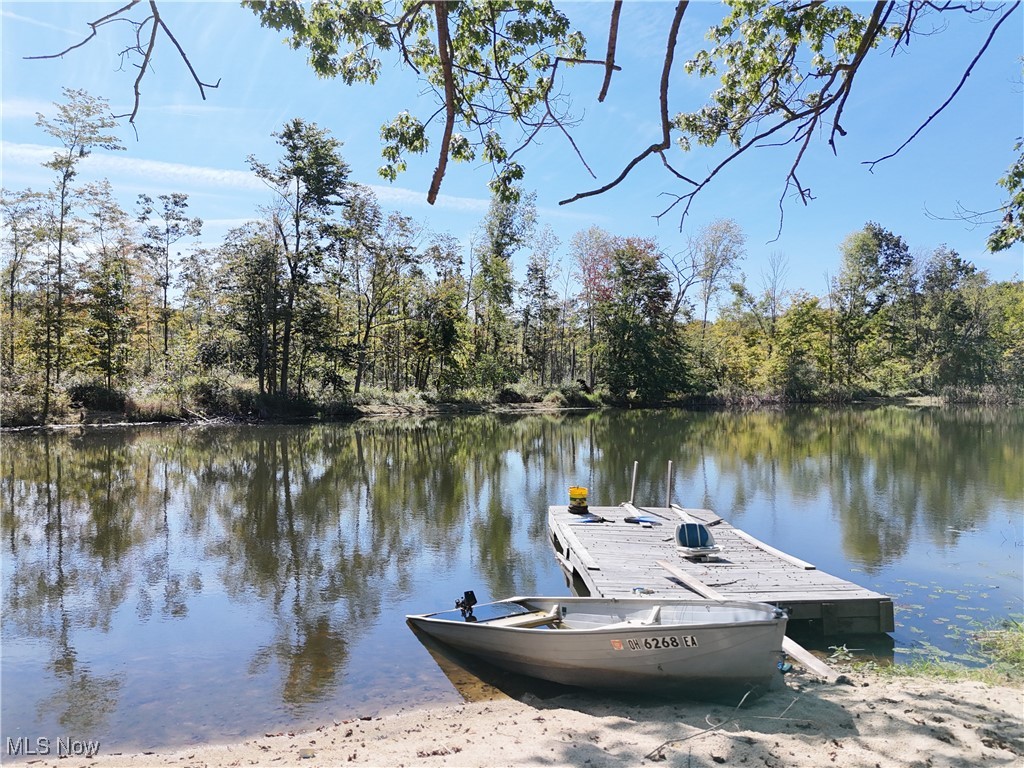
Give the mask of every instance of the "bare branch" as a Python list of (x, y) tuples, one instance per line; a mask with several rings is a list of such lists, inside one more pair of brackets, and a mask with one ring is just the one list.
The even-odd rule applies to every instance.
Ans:
[(434, 172), (428, 193), (427, 200), (431, 206), (435, 202), (445, 173), (455, 118), (455, 89), (452, 68), (447, 2), (441, 0), (435, 4), (435, 11), (437, 26), (438, 52), (444, 81), (446, 117), (437, 166)]
[[(570, 64), (589, 64), (607, 66), (607, 61), (556, 56), (551, 67), (551, 72), (544, 95), (545, 115), (535, 123), (525, 123), (533, 128), (517, 148), (510, 153), (507, 159), (509, 161), (531, 144), (542, 128), (545, 128), (552, 124), (558, 127), (566, 137), (580, 161), (592, 178), (596, 179), (596, 175), (587, 162), (578, 146), (566, 127), (565, 121), (556, 115), (550, 100), (550, 93), (554, 85), (556, 72), (559, 64), (563, 62)], [(611, 69), (615, 71), (621, 71), (621, 67), (612, 64)]]
[[(124, 6), (88, 24), (91, 29), (90, 34), (79, 42), (55, 54), (25, 57), (27, 59), (40, 59), (59, 58), (85, 45), (97, 36), (99, 27), (117, 21), (125, 21), (135, 28), (135, 43), (121, 51), (121, 59), (132, 54), (139, 54), (142, 58), (133, 86), (134, 98), (133, 107), (130, 112), (114, 115), (115, 118), (128, 118), (128, 122), (133, 126), (141, 105), (141, 83), (150, 68), (159, 31), (163, 32), (171, 41), (190, 73), (199, 90), (201, 97), (206, 100), (205, 88), (219, 88), (220, 80), (215, 84), (205, 83), (198, 76), (190, 60), (184, 50), (160, 15), (156, 0), (149, 0), (151, 15), (140, 21), (135, 21), (124, 15), (141, 2), (141, 0), (132, 0)], [(151, 21), (152, 25), (147, 42), (143, 42), (143, 32), (146, 26)]]
[(402, 16), (394, 25), (398, 32), (397, 40), (403, 59), (406, 63), (417, 75), (421, 74), (419, 68), (415, 66), (410, 57), (408, 48), (406, 44), (405, 39), (412, 27), (414, 17), (418, 14), (425, 4), (424, 2), (417, 2), (406, 11)]
[[(814, 113), (813, 110), (798, 114), (792, 118), (782, 122), (752, 137), (732, 152), (724, 159), (690, 192), (684, 195), (671, 195), (677, 199), (654, 218), (658, 220), (675, 208), (682, 201), (687, 201), (680, 222), (680, 227), (688, 212), (694, 197), (718, 175), (721, 171), (738, 157), (763, 140), (771, 136), (797, 120), (805, 118)], [(809, 123), (804, 123), (794, 135), (780, 144), (789, 144), (798, 139)]]
[(850, 72), (846, 78), (842, 88), (843, 94), (838, 103), (833, 121), (833, 126), (828, 143), (836, 154), (835, 136), (838, 132), (842, 136), (846, 135), (845, 130), (841, 127), (840, 120), (848, 97), (852, 89), (852, 81), (861, 63), (874, 43), (892, 11), (894, 7), (891, 3), (882, 16), (882, 10), (886, 3), (878, 2), (875, 6), (872, 16), (853, 61)]
[(89, 22), (88, 25), (92, 30), (90, 34), (80, 42), (69, 47), (55, 54), (35, 56), (28, 56), (23, 58), (30, 60), (60, 58), (71, 51), (83, 46), (96, 36), (98, 27), (110, 22), (116, 20), (119, 15), (137, 5), (142, 0), (131, 0), (128, 4), (117, 10), (93, 22)]
[(690, 178), (682, 174), (670, 165), (665, 155), (664, 151), (659, 151), (658, 153), (662, 160), (664, 167), (679, 179), (687, 182), (695, 186), (697, 185), (697, 182)]
[(974, 67), (988, 48), (1001, 24), (1020, 6), (1020, 0), (1016, 1), (995, 23), (981, 48), (972, 60), (955, 88), (948, 98), (921, 124), (914, 133), (895, 150), (887, 155), (872, 161), (865, 161), (861, 164), (868, 165), (869, 171), (873, 172), (874, 166), (897, 155), (908, 145), (952, 102), (964, 85), (971, 74)]
[[(129, 116), (128, 122), (133, 125), (141, 102), (141, 82), (148, 68), (154, 48), (160, 24), (159, 19), (159, 13), (154, 1), (150, 0), (150, 4), (153, 14), (151, 18), (153, 23), (149, 41), (145, 51), (142, 64), (139, 68), (139, 72), (134, 83), (134, 105), (130, 115), (123, 114), (113, 116), (117, 118)], [(145, 24), (145, 20), (139, 27), (140, 34)]]
[(609, 88), (612, 75), (615, 68), (615, 53), (617, 41), (617, 34), (620, 12), (621, 12), (622, 0), (615, 0), (612, 10), (609, 29), (607, 53), (606, 54), (606, 68), (604, 81), (598, 99), (599, 102), (603, 102), (606, 97)]
[(190, 73), (200, 92), (202, 99), (206, 100), (205, 88), (209, 88), (214, 89), (219, 87), (220, 79), (214, 84), (204, 83), (199, 78), (189, 59), (175, 37), (162, 19), (158, 19), (160, 26), (176, 48), (181, 58), (188, 68)]
[[(787, 107), (782, 110), (786, 115), (779, 123), (747, 140), (723, 160), (691, 191), (682, 195), (672, 195), (674, 201), (654, 217), (659, 220), (682, 203), (686, 202), (679, 222), (681, 227), (696, 195), (727, 166), (755, 145), (764, 146), (761, 142), (786, 127), (802, 121), (793, 135), (780, 144), (786, 145), (800, 140), (801, 146), (787, 176), (786, 182), (780, 201), (780, 209), (788, 191), (795, 186), (801, 200), (805, 204), (813, 198), (809, 190), (800, 183), (796, 173), (821, 117), (837, 104), (844, 104), (852, 85), (854, 76), (881, 29), (888, 14), (886, 7), (891, 5), (886, 2), (876, 2), (872, 16), (866, 28), (857, 51), (850, 63), (836, 67), (820, 90), (819, 94), (827, 94), (836, 82), (840, 81), (837, 91), (814, 105), (800, 112), (794, 112)], [(836, 120), (831, 141), (833, 145), (835, 133), (845, 133)]]
[(955, 210), (952, 216), (943, 216), (932, 212), (925, 206), (924, 213), (927, 218), (936, 221), (957, 221), (964, 222), (970, 225), (968, 229), (973, 230), (983, 226), (988, 227), (999, 222), (1005, 218), (1003, 215), (1006, 210), (1006, 206), (984, 211), (975, 211), (966, 207), (957, 200)]
[(672, 66), (678, 34), (682, 19), (688, 6), (688, 0), (680, 0), (676, 8), (668, 36), (665, 59), (662, 72), (660, 87), (660, 112), (662, 127), (662, 141), (658, 144), (654, 144), (632, 159), (615, 179), (602, 187), (594, 190), (579, 193), (571, 198), (560, 201), (558, 205), (565, 205), (587, 197), (599, 195), (617, 186), (630, 172), (638, 164), (652, 154), (663, 152), (671, 146), (670, 130), (671, 126), (668, 115), (668, 99), (669, 77)]

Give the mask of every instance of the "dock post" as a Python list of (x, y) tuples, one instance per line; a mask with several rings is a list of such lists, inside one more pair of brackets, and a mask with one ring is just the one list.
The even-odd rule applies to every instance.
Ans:
[(673, 478), (672, 473), (673, 463), (670, 459), (668, 463), (666, 484), (667, 484), (666, 492), (667, 490), (666, 502), (665, 506), (670, 508), (672, 501), (672, 494)]

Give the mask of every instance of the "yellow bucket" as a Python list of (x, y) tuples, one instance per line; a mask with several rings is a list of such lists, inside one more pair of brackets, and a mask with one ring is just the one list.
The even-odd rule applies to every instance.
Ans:
[(573, 486), (569, 488), (569, 506), (578, 508), (587, 507), (588, 503), (587, 500), (588, 488)]

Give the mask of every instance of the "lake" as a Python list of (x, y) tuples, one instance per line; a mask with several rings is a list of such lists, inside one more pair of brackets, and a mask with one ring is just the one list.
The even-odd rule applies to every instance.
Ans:
[(833, 574), (894, 597), (897, 624), (889, 657), (903, 663), (917, 656), (980, 663), (968, 638), (973, 630), (1022, 613), (1022, 561), (1024, 557), (1024, 411), (1015, 409), (920, 409), (882, 407), (740, 412), (633, 411), (383, 419), (307, 426), (163, 426), (2, 435), (2, 739), (67, 737), (100, 740), (103, 752), (232, 740), (428, 704), (461, 702), (460, 689), (406, 626), (404, 615), (448, 608), (468, 588), (482, 601), (526, 593), (569, 594), (546, 535), (546, 507), (566, 503), (569, 485), (587, 486), (591, 505), (614, 505), (629, 498), (633, 461), (639, 461), (637, 503), (663, 504), (667, 462), (674, 462), (674, 502), (712, 509), (754, 536)]

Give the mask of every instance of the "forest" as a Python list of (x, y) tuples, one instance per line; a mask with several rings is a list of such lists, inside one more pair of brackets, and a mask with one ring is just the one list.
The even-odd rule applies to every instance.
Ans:
[(554, 406), (645, 405), (676, 403), (840, 402), (872, 397), (938, 395), (949, 400), (1019, 401), (1024, 393), (1024, 281), (995, 282), (949, 247), (924, 252), (873, 221), (844, 236), (837, 273), (821, 282), (821, 293), (789, 289), (785, 255), (745, 265), (746, 237), (726, 216), (699, 228), (675, 254), (652, 240), (590, 228), (577, 232), (565, 249), (538, 217), (533, 194), (517, 187), (494, 196), (469, 245), (445, 232), (432, 232), (409, 216), (383, 210), (370, 189), (352, 181), (339, 142), (320, 126), (294, 117), (275, 134), (277, 158), (248, 158), (249, 167), (268, 187), (268, 203), (213, 247), (199, 247), (204, 224), (185, 194), (140, 195), (127, 211), (107, 181), (80, 183), (81, 162), (94, 150), (121, 148), (105, 100), (65, 88), (66, 102), (36, 123), (57, 148), (45, 167), (53, 174), (49, 189), (2, 190), (2, 337), (0, 343), (1, 422), (8, 426), (74, 421), (81, 408), (118, 412), (133, 420), (227, 417), (337, 416), (366, 404), (511, 403), (542, 401)]

